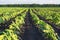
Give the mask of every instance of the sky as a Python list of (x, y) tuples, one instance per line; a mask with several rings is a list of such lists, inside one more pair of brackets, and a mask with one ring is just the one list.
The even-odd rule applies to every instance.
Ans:
[(60, 4), (60, 0), (0, 0), (0, 4)]

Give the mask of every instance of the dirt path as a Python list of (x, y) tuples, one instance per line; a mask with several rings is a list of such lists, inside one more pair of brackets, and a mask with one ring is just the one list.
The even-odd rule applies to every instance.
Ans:
[(44, 40), (44, 39), (38, 29), (38, 27), (37, 29), (33, 22), (31, 18), (30, 11), (31, 10), (28, 10), (25, 20), (25, 24), (24, 28), (25, 26), (25, 31), (22, 39), (25, 40)]

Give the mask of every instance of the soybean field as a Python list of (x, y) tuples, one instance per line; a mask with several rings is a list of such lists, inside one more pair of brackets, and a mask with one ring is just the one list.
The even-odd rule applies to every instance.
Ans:
[(0, 40), (60, 40), (60, 8), (55, 7), (51, 7), (47, 8), (48, 7), (44, 8), (46, 7), (36, 8), (32, 8), (34, 7), (30, 8), (16, 7), (4, 7), (0, 8)]

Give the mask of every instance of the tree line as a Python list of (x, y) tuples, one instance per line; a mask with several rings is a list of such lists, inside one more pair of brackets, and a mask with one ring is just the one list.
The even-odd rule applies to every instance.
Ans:
[(60, 4), (56, 5), (57, 4), (42, 4), (44, 5), (36, 4), (10, 4), (6, 5), (0, 5), (0, 7), (60, 7)]

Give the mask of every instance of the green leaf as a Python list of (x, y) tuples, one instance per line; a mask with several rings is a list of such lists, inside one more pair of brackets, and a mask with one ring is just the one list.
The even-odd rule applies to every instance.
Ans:
[(0, 17), (0, 23), (4, 22), (3, 21), (2, 17)]

